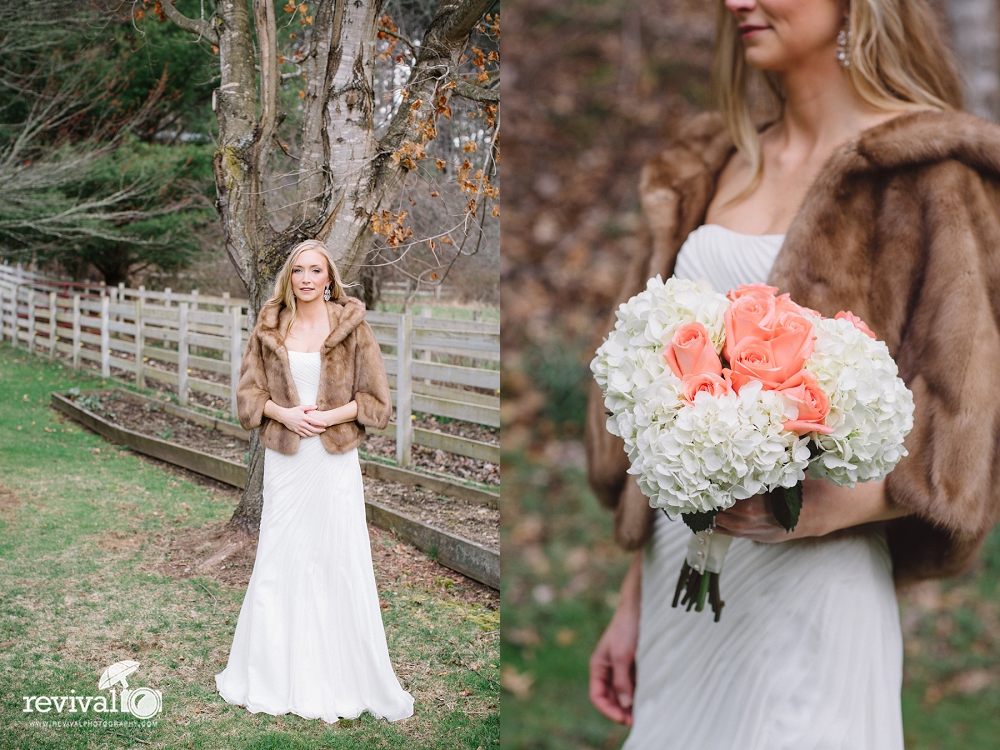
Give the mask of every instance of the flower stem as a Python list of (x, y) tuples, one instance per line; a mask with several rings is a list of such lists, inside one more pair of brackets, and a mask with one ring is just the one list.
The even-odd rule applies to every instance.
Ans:
[(707, 593), (708, 593), (710, 580), (714, 574), (708, 573), (706, 573), (701, 575), (699, 590), (695, 610), (699, 612), (703, 610)]
[(689, 565), (685, 562), (682, 567), (672, 602), (672, 607), (676, 608), (683, 590), (690, 574), (691, 569)]

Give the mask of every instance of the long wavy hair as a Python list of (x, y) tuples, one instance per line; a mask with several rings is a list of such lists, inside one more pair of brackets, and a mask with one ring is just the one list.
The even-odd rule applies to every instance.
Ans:
[(296, 318), (297, 310), (297, 299), (294, 293), (291, 282), (291, 274), (300, 255), (304, 252), (310, 250), (318, 252), (326, 258), (328, 269), (330, 291), (332, 300), (340, 298), (344, 293), (344, 287), (332, 256), (327, 246), (321, 240), (311, 239), (302, 242), (294, 246), (282, 268), (276, 278), (272, 295), (264, 304), (261, 309), (261, 314), (270, 306), (276, 307), (279, 313), (283, 306), (290, 308), (292, 313), (284, 330), (279, 332), (283, 340), (291, 328)]
[[(897, 111), (928, 107), (944, 110), (962, 110), (961, 84), (954, 57), (940, 36), (937, 21), (926, 0), (850, 0), (847, 25), (850, 32), (849, 65), (844, 71), (850, 83), (863, 100), (881, 109)], [(724, 0), (718, 0), (716, 40), (711, 67), (710, 89), (713, 106), (722, 116), (736, 147), (750, 163), (751, 181), (727, 203), (739, 200), (754, 189), (762, 178), (763, 162), (758, 131), (751, 113), (751, 89), (761, 91), (767, 105), (781, 116), (786, 101), (780, 80), (773, 72), (751, 68), (745, 61), (745, 49), (736, 18), (725, 6)]]

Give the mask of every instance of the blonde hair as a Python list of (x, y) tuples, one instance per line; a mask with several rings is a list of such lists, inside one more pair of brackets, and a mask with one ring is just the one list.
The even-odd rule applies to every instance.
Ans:
[[(925, 0), (850, 0), (847, 27), (850, 31), (849, 66), (845, 71), (848, 80), (861, 98), (873, 106), (890, 111), (930, 108), (959, 111), (962, 107), (961, 83), (953, 56), (940, 37), (936, 20)], [(736, 147), (750, 163), (751, 180), (728, 204), (745, 196), (757, 186), (764, 171), (759, 134), (751, 113), (749, 86), (761, 87), (766, 103), (783, 113), (785, 99), (780, 80), (773, 72), (757, 70), (747, 65), (736, 17), (725, 8), (724, 0), (719, 0), (715, 47), (711, 66), (710, 87), (714, 107), (720, 112)]]
[(291, 328), (295, 320), (297, 312), (297, 299), (292, 288), (291, 279), (292, 272), (299, 257), (303, 252), (310, 250), (318, 252), (325, 257), (327, 261), (331, 299), (339, 299), (344, 293), (344, 287), (341, 278), (328, 248), (322, 241), (314, 239), (308, 239), (294, 246), (276, 278), (272, 295), (264, 304), (261, 309), (261, 315), (268, 306), (275, 306), (279, 312), (283, 306), (291, 309), (292, 313), (284, 330), (279, 332), (283, 339)]

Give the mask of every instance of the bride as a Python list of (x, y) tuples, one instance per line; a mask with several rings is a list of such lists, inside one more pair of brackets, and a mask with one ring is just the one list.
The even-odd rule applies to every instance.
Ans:
[(400, 686), (390, 662), (372, 564), (357, 446), (364, 437), (364, 425), (384, 428), (392, 412), (390, 394), (378, 344), (364, 317), (364, 304), (345, 294), (330, 252), (322, 242), (310, 239), (295, 246), (277, 277), (274, 293), (261, 310), (243, 356), (237, 392), (238, 419), (245, 429), (260, 428), (260, 439), (265, 448), (262, 510), (256, 560), (239, 616), (227, 667), (214, 678), (224, 700), (273, 715), (291, 713), (331, 723), (366, 712), (394, 721), (413, 715), (413, 697)]
[[(603, 714), (632, 728), (623, 750), (690, 748), (705, 750), (903, 749), (901, 710), (902, 643), (894, 583), (957, 574), (968, 567), (1000, 512), (993, 462), (1000, 439), (1000, 414), (992, 375), (1000, 365), (1000, 330), (994, 308), (1000, 276), (1000, 127), (961, 111), (959, 80), (925, 0), (720, 0), (712, 83), (718, 111), (698, 115), (643, 169), (640, 192), (651, 240), (634, 261), (618, 303), (638, 293), (655, 274), (707, 280), (717, 292), (766, 281), (828, 317), (847, 309), (861, 317), (888, 346), (914, 396), (915, 413), (906, 456), (884, 480), (845, 488), (806, 479), (800, 522), (792, 534), (777, 526), (764, 495), (744, 500), (717, 516), (717, 532), (733, 536), (721, 591), (727, 605), (720, 622), (670, 605), (690, 531), (651, 508), (631, 477), (621, 441), (608, 433), (600, 388), (592, 384), (587, 421), (588, 478), (600, 500), (615, 510), (615, 540), (636, 555), (621, 587), (620, 604), (591, 657), (590, 699)], [(777, 117), (759, 130), (749, 113), (749, 84), (755, 80), (776, 105)]]

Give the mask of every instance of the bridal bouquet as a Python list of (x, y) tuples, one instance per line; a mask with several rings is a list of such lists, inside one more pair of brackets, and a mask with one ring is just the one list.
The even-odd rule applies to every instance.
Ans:
[(618, 307), (616, 326), (597, 351), (590, 367), (604, 394), (610, 432), (622, 438), (641, 491), (670, 517), (680, 516), (694, 532), (673, 600), (702, 611), (707, 596), (718, 621), (721, 612), (718, 579), (731, 537), (712, 533), (715, 515), (741, 499), (770, 491), (774, 516), (787, 531), (794, 529), (800, 513), (802, 480), (807, 476), (853, 487), (855, 482), (882, 479), (906, 453), (903, 442), (912, 425), (913, 399), (886, 347), (852, 312), (840, 312), (832, 320), (799, 305), (773, 287), (757, 284), (741, 286), (723, 296), (701, 282), (656, 277), (648, 280), (646, 289)]

